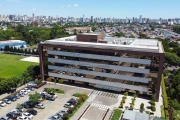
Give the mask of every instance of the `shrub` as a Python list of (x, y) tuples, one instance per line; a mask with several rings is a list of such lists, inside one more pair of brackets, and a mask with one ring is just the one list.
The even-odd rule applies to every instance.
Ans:
[(77, 93), (73, 94), (73, 96), (77, 97), (81, 97), (82, 93)]
[(146, 114), (150, 114), (150, 111), (146, 111)]
[(65, 93), (64, 90), (57, 89), (53, 88), (44, 88), (44, 92), (45, 91), (49, 93), (57, 93), (64, 94)]
[(132, 110), (134, 109), (134, 105), (132, 103), (130, 106), (131, 111)]
[(152, 104), (151, 109), (152, 111), (156, 111), (156, 107), (153, 105)]
[(152, 95), (151, 98), (151, 100), (156, 101), (156, 99), (154, 95)]
[(155, 106), (155, 103), (152, 99), (149, 103), (154, 106)]
[(37, 85), (43, 82), (41, 81), (43, 80), (36, 80), (35, 82)]
[(61, 79), (57, 82), (61, 84), (64, 82), (63, 79)]
[(143, 109), (144, 107), (144, 103), (141, 103), (140, 108)]
[(127, 99), (127, 97), (125, 96), (123, 96), (123, 99)]
[(127, 96), (128, 96), (128, 92), (125, 92), (124, 95)]
[(138, 96), (135, 94), (132, 96), (135, 98)]
[(121, 102), (120, 107), (123, 108), (124, 104), (124, 103)]
[(125, 103), (125, 99), (122, 99), (122, 102)]

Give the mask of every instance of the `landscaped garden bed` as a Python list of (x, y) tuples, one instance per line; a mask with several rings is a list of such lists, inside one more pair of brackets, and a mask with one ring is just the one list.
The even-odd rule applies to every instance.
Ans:
[(88, 98), (87, 94), (85, 93), (76, 93), (72, 95), (79, 98), (77, 103), (74, 108), (69, 109), (69, 112), (67, 113), (69, 113), (67, 117), (68, 120), (70, 120), (70, 119), (76, 112), (83, 104)]
[(50, 93), (57, 93), (64, 94), (66, 92), (64, 90), (52, 88), (44, 88), (44, 91)]
[(122, 112), (122, 110), (118, 109), (114, 109), (113, 114), (110, 120), (119, 120), (121, 116)]

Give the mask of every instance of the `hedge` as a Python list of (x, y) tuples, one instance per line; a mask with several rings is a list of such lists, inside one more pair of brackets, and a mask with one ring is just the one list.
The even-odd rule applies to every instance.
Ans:
[(169, 120), (169, 114), (167, 108), (168, 110), (168, 100), (167, 96), (165, 82), (164, 81), (164, 77), (162, 74), (162, 85), (163, 99), (164, 104), (165, 116), (166, 120)]
[(164, 106), (165, 109), (168, 109), (168, 100), (167, 96), (166, 89), (164, 81), (164, 76), (162, 74), (162, 87), (163, 91), (162, 89), (163, 94)]
[(161, 118), (165, 118), (165, 116), (164, 105), (161, 105)]

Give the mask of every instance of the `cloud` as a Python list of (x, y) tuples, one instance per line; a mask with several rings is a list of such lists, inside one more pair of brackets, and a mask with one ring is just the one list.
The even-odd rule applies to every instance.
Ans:
[(71, 7), (71, 5), (68, 5), (68, 7)]
[(62, 8), (65, 6), (60, 6)]
[(78, 4), (74, 4), (75, 7), (78, 7)]
[(34, 11), (37, 9), (35, 8), (31, 9)]
[(0, 4), (0, 8), (1, 7), (4, 5)]

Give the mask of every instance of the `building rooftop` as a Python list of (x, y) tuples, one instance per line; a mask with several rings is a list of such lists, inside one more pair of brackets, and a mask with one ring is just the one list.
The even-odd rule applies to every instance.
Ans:
[(104, 39), (107, 40), (109, 39), (108, 43), (100, 43), (82, 42), (77, 42), (76, 40), (76, 36), (72, 36), (70, 37), (60, 38), (51, 40), (47, 40), (47, 41), (40, 43), (43, 44), (52, 44), (59, 45), (70, 46), (83, 47), (96, 48), (118, 50), (136, 51), (150, 52), (157, 53), (164, 53), (164, 50), (161, 42), (157, 40), (153, 39), (147, 39), (125, 38), (117, 38), (109, 37)]
[(130, 120), (149, 120), (149, 115), (144, 113), (137, 112), (129, 110), (125, 110), (123, 115), (123, 119)]
[(4, 41), (0, 41), (0, 44), (7, 44), (20, 43), (24, 42), (26, 41), (16, 40), (8, 40)]

